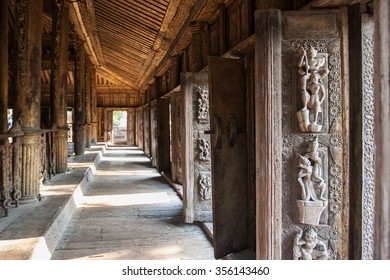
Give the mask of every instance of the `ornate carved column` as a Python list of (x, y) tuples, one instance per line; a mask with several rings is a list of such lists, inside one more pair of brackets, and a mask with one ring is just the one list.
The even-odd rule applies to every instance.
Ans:
[(42, 17), (43, 5), (43, 0), (30, 1), (26, 0), (16, 1), (15, 22), (15, 34), (17, 50), (15, 84), (17, 99), (15, 109), (15, 117), (23, 116), (21, 124), (24, 135), (21, 141), (21, 185), (22, 199), (27, 199), (39, 196), (41, 155), (40, 136), (41, 136), (40, 121), (41, 85), (40, 75), (41, 65)]
[(67, 122), (67, 101), (68, 89), (67, 85), (68, 63), (68, 44), (69, 22), (69, 0), (56, 0), (52, 2), (53, 15), (52, 28), (52, 50), (51, 57), (52, 61), (51, 70), (50, 91), (51, 111), (51, 118), (52, 126), (55, 126), (58, 130), (55, 137), (56, 153), (56, 173), (65, 173), (67, 170), (67, 155), (68, 157), (67, 144), (68, 129)]
[(86, 117), (85, 115), (86, 124), (85, 122), (86, 132), (85, 136), (86, 146), (87, 148), (91, 148), (91, 64), (89, 56), (86, 56), (85, 61), (85, 111)]
[(83, 155), (85, 151), (85, 69), (84, 65), (85, 61), (85, 53), (82, 40), (76, 38), (74, 41), (75, 52), (74, 87), (74, 114), (75, 118), (74, 123), (74, 135), (75, 155)]
[(198, 72), (206, 66), (209, 53), (209, 33), (208, 26), (207, 22), (194, 22), (190, 24), (190, 28), (192, 35), (191, 47), (190, 62), (191, 72)]
[(390, 259), (390, 174), (388, 161), (390, 157), (390, 128), (389, 124), (390, 120), (390, 55), (389, 51), (390, 47), (390, 2), (387, 0), (374, 0), (375, 29), (375, 49), (374, 53), (375, 59), (375, 124), (376, 168), (375, 211), (375, 236), (374, 255), (375, 259)]
[(98, 140), (97, 127), (98, 122), (97, 113), (97, 101), (96, 80), (96, 69), (93, 65), (91, 68), (91, 143), (95, 145), (95, 143), (96, 145)]
[(8, 99), (8, 0), (4, 0), (6, 1), (1, 1), (0, 6), (0, 67), (0, 126), (0, 133), (6, 133), (8, 129), (7, 117)]

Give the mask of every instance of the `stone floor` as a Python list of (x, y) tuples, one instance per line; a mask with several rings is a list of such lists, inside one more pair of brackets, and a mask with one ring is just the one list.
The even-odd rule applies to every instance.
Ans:
[[(166, 259), (214, 259), (212, 246), (207, 236), (198, 224), (187, 225), (183, 223), (181, 199), (152, 165), (149, 160), (139, 149), (128, 147), (104, 147), (104, 152), (92, 153), (84, 158), (72, 158), (71, 169), (65, 176), (57, 175), (55, 180), (51, 180), (44, 188), (42, 201), (12, 209), (9, 217), (0, 218), (0, 259), (103, 259), (107, 260)], [(96, 169), (87, 165), (98, 161)], [(88, 182), (76, 184), (83, 180)]]

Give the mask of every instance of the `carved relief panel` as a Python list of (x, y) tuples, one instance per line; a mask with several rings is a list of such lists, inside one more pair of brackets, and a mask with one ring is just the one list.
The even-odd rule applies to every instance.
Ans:
[(158, 133), (157, 112), (157, 100), (155, 100), (150, 102), (150, 139), (152, 163), (153, 166), (157, 166), (158, 158), (158, 148), (157, 150), (158, 142)]
[(143, 143), (143, 109), (144, 108), (140, 107), (136, 109), (136, 139), (138, 148), (142, 149), (144, 148)]
[(151, 156), (150, 147), (150, 122), (149, 124), (150, 118), (150, 109), (149, 104), (147, 104), (143, 106), (143, 119), (144, 141), (144, 149), (145, 153), (147, 156)]
[(344, 204), (348, 178), (344, 161), (347, 139), (343, 139), (347, 123), (343, 123), (344, 109), (348, 102), (342, 89), (343, 81), (343, 66), (341, 46), (342, 42), (339, 27), (341, 17), (339, 11), (321, 11), (308, 16), (303, 12), (288, 12), (282, 13), (282, 128), (283, 139), (282, 150), (282, 259), (342, 259), (345, 253), (343, 237), (345, 222), (343, 218)]
[(181, 132), (183, 124), (183, 120), (182, 116), (183, 116), (181, 100), (182, 99), (180, 90), (179, 92), (174, 92), (170, 97), (171, 109), (172, 145), (172, 179), (176, 182), (182, 184), (183, 175), (182, 152), (183, 148), (182, 139), (182, 134)]
[(182, 76), (182, 109), (184, 123), (181, 135), (183, 139), (184, 144), (182, 157), (184, 161), (183, 183), (185, 196), (185, 209), (186, 222), (201, 221), (211, 221), (212, 211), (211, 190), (212, 192), (211, 179), (210, 137), (210, 135), (205, 132), (210, 130), (209, 102), (208, 87), (208, 77), (207, 73), (184, 73)]

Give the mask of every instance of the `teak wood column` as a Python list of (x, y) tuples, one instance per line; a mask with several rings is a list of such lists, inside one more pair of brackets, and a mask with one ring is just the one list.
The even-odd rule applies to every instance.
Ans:
[(97, 101), (96, 80), (96, 69), (92, 64), (91, 71), (91, 142), (93, 145), (97, 144), (98, 140), (97, 126), (98, 122), (97, 113)]
[(91, 66), (90, 57), (86, 55), (85, 62), (85, 118), (86, 122), (85, 125), (86, 129), (85, 138), (86, 144), (86, 148), (91, 148)]
[(376, 163), (375, 216), (375, 236), (374, 255), (375, 259), (390, 259), (390, 170), (388, 162), (390, 157), (390, 56), (390, 2), (387, 0), (374, 0), (375, 29), (375, 49), (374, 53), (375, 57), (375, 102), (375, 127)]
[(0, 134), (7, 133), (8, 129), (7, 115), (8, 103), (8, 0), (2, 0), (0, 4), (0, 66)]
[(255, 93), (256, 153), (256, 171), (257, 227), (257, 259), (281, 259), (281, 242), (280, 238), (281, 222), (281, 215), (280, 211), (281, 205), (281, 171), (282, 151), (277, 142), (282, 138), (281, 123), (282, 113), (281, 102), (281, 87), (280, 83), (281, 79), (281, 14), (279, 10), (272, 9), (256, 11), (255, 17), (256, 23), (255, 70), (255, 77), (256, 89)]
[(41, 57), (43, 5), (43, 0), (37, 0), (31, 1), (25, 0), (16, 1), (15, 24), (15, 34), (17, 50), (16, 63), (15, 84), (17, 99), (15, 109), (15, 115), (16, 119), (21, 119), (21, 126), (24, 133), (21, 143), (21, 186), (22, 198), (24, 200), (37, 197), (39, 195), (41, 158), (41, 146), (40, 142), (41, 134), (40, 124), (41, 84), (40, 76), (41, 68)]
[(168, 90), (172, 90), (175, 88), (180, 84), (180, 57), (178, 56), (172, 56), (170, 59), (171, 66), (170, 67), (170, 89)]
[(85, 53), (82, 40), (75, 39), (74, 46), (75, 44), (75, 60), (74, 87), (74, 115), (75, 119), (74, 122), (74, 135), (75, 155), (83, 155), (85, 151), (85, 65), (84, 67), (85, 59)]
[(52, 62), (51, 69), (50, 90), (51, 116), (52, 126), (58, 129), (55, 136), (56, 154), (56, 173), (65, 173), (67, 170), (67, 159), (68, 155), (67, 144), (68, 131), (67, 120), (67, 107), (68, 85), (67, 79), (68, 71), (68, 49), (69, 15), (69, 0), (61, 1), (52, 1), (53, 16), (52, 27)]
[(192, 34), (191, 49), (190, 59), (191, 71), (195, 73), (203, 69), (207, 64), (208, 57), (209, 53), (209, 33), (208, 26), (207, 22), (192, 22), (190, 26), (190, 30)]

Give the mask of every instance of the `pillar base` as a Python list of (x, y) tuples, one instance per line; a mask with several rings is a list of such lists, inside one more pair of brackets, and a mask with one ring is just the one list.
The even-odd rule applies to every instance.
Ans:
[(97, 140), (97, 123), (95, 122), (96, 123), (92, 123), (91, 126), (91, 141), (92, 145), (96, 145), (98, 141)]
[(86, 141), (86, 148), (91, 148), (91, 131), (92, 127), (91, 124), (86, 124), (85, 129), (86, 127), (86, 133), (85, 131), (86, 135), (85, 134)]
[(85, 132), (86, 130), (85, 125), (75, 125), (74, 128), (74, 147), (75, 155), (83, 155), (85, 152)]
[(24, 130), (24, 135), (21, 140), (21, 170), (20, 174), (21, 178), (21, 197), (20, 202), (25, 201), (30, 201), (38, 198), (40, 193), (41, 177), (42, 173), (41, 171), (43, 159), (41, 149), (42, 149), (41, 140), (41, 130)]
[(68, 145), (67, 141), (68, 135), (68, 130), (67, 128), (65, 129), (58, 129), (56, 132), (55, 138), (56, 144), (56, 173), (66, 173), (67, 171), (68, 150)]

